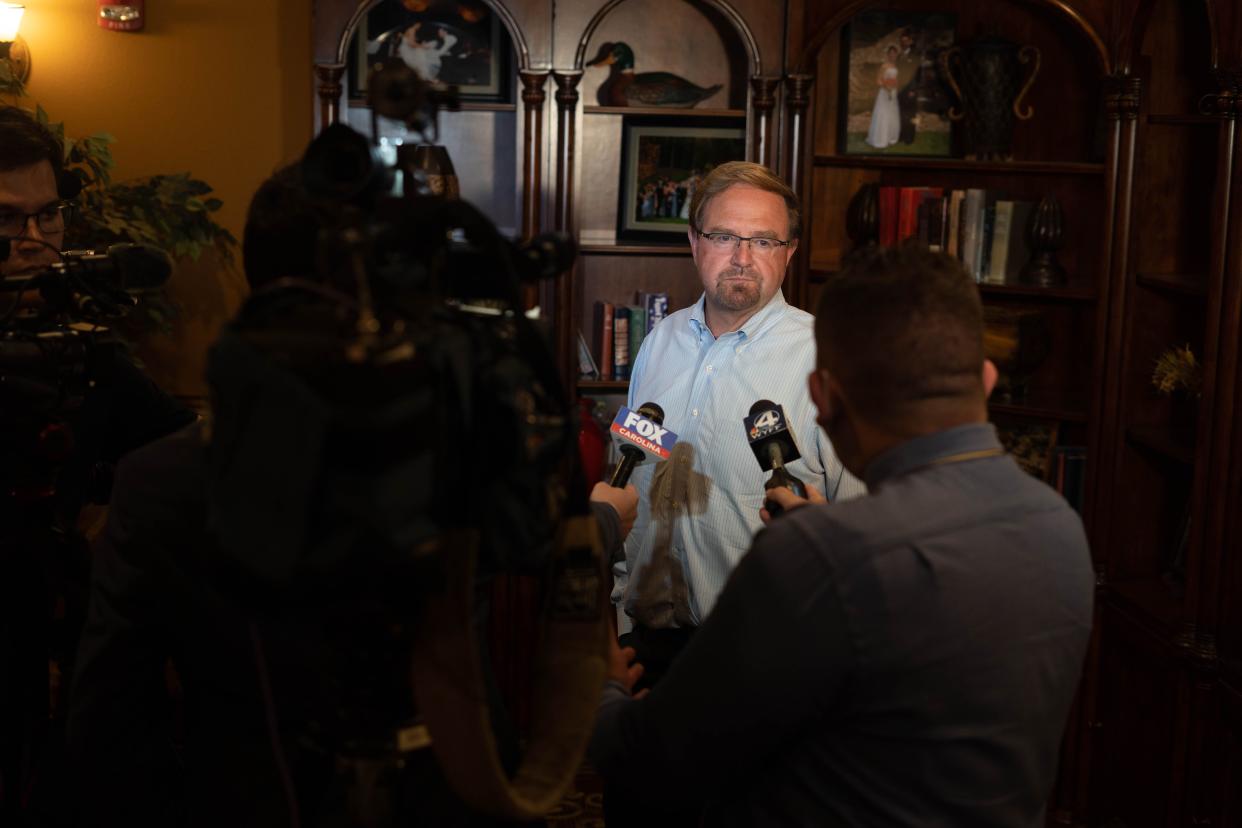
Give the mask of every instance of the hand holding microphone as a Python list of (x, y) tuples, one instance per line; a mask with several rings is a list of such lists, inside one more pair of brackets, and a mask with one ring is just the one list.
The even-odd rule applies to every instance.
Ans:
[[(763, 470), (773, 472), (764, 485), (765, 490), (781, 487), (788, 489), (800, 499), (808, 498), (806, 485), (786, 469), (786, 464), (800, 458), (800, 453), (782, 407), (768, 400), (760, 400), (753, 405), (744, 421), (749, 444)], [(784, 507), (769, 496), (763, 505), (772, 518), (783, 513)]]

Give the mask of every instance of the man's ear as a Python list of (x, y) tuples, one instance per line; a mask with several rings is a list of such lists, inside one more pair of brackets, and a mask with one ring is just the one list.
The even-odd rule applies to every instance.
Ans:
[(989, 397), (997, 382), (998, 378), (998, 370), (991, 360), (985, 359), (982, 370), (982, 380), (985, 393), (985, 400)]
[(798, 239), (791, 239), (786, 252), (786, 268), (787, 268), (798, 247)]

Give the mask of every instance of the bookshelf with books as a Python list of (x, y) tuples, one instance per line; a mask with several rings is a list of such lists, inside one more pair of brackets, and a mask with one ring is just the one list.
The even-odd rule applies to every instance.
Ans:
[[(633, 197), (635, 158), (625, 150), (640, 127), (690, 137), (722, 129), (736, 136), (737, 155), (775, 165), (775, 77), (767, 78), (764, 71), (778, 71), (786, 8), (758, 0), (726, 3), (649, 0), (558, 5), (556, 22), (558, 58), (582, 74), (572, 81), (573, 95), (558, 96), (557, 157), (566, 163), (558, 164), (554, 196), (559, 226), (572, 231), (580, 243), (580, 257), (552, 306), (559, 338), (580, 330), (598, 364), (601, 357), (595, 315), (599, 303), (628, 308), (643, 294), (666, 294), (668, 314), (689, 306), (703, 290), (690, 255), (684, 218), (691, 191), (683, 185), (668, 215), (667, 232), (632, 230), (634, 226), (652, 227), (652, 221), (630, 222), (623, 212)], [(639, 72), (662, 70), (717, 90), (695, 104), (679, 106), (618, 106), (608, 100), (609, 65), (593, 61), (615, 44), (627, 44)], [(625, 394), (629, 381), (614, 375), (586, 375), (567, 363), (567, 378), (579, 394), (602, 396)]]
[(1039, 47), (1044, 72), (1029, 91), (1035, 117), (1015, 125), (1012, 162), (854, 154), (839, 146), (843, 28), (868, 3), (815, 3), (796, 39), (794, 70), (814, 80), (790, 146), (802, 150), (791, 169), (810, 214), (810, 244), (800, 263), (798, 294), (807, 306), (854, 246), (859, 214), (850, 205), (864, 187), (978, 189), (1023, 202), (1053, 196), (1062, 208), (1064, 236), (1057, 254), (1067, 279), (1053, 288), (1014, 279), (978, 285), (986, 309), (1044, 316), (1048, 352), (1027, 379), (1024, 399), (993, 399), (990, 414), (1002, 429), (1014, 423), (1056, 425), (1056, 444), (1045, 468), (1054, 486), (1081, 503), (1099, 583), (1096, 623), (1082, 684), (1065, 736), (1059, 776), (1048, 813), (1051, 825), (1128, 825), (1237, 824), (1242, 810), (1242, 582), (1242, 419), (1236, 415), (1242, 389), (1242, 274), (1236, 251), (1242, 248), (1242, 137), (1236, 126), (1242, 107), (1242, 6), (1208, 1), (923, 3), (912, 0), (883, 7), (955, 13), (960, 44), (990, 32)]
[[(880, 209), (851, 207), (864, 188), (924, 188), (995, 193), (994, 201), (1037, 202), (1050, 195), (1063, 210), (1063, 236), (1057, 255), (1066, 279), (1055, 286), (1025, 283), (1011, 272), (996, 284), (978, 284), (985, 308), (1011, 320), (1033, 313), (1043, 317), (1047, 351), (1023, 379), (1024, 394), (990, 401), (991, 417), (1002, 428), (1035, 423), (1056, 431), (1055, 444), (1040, 473), (1079, 506), (1088, 529), (1099, 585), (1095, 630), (1078, 699), (1066, 730), (1058, 781), (1048, 811), (1050, 825), (1235, 824), (1242, 809), (1242, 676), (1242, 626), (1242, 610), (1225, 592), (1242, 590), (1242, 418), (1237, 417), (1242, 276), (1235, 251), (1242, 248), (1238, 114), (1242, 107), (1242, 7), (1205, 0), (926, 2), (861, 3), (842, 1), (809, 3), (800, 25), (792, 25), (790, 70), (803, 94), (787, 103), (787, 171), (802, 196), (810, 231), (798, 258), (793, 294), (806, 307), (858, 242), (860, 215), (874, 221)], [(962, 129), (953, 127), (953, 158), (861, 153), (842, 136), (851, 19), (872, 10), (954, 14), (959, 46), (994, 35), (1039, 48), (1042, 69), (1025, 100), (1035, 117), (1014, 124), (1011, 161), (963, 158)], [(1162, 355), (1185, 364), (1187, 347), (1204, 375), (1199, 389), (1163, 396), (1152, 386), (1153, 370)]]

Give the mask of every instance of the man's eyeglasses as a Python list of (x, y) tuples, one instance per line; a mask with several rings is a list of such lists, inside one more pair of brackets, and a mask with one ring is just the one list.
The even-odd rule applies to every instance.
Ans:
[(18, 237), (24, 235), (28, 227), (29, 220), (33, 217), (40, 234), (52, 234), (63, 232), (72, 218), (72, 206), (66, 202), (58, 202), (49, 205), (34, 213), (22, 213), (18, 211), (0, 209), (0, 236)]
[(727, 251), (731, 252), (738, 249), (742, 242), (747, 242), (751, 251), (756, 254), (772, 254), (791, 243), (787, 240), (762, 237), (744, 237), (729, 233), (714, 232), (699, 234), (704, 239), (715, 249), (722, 252)]

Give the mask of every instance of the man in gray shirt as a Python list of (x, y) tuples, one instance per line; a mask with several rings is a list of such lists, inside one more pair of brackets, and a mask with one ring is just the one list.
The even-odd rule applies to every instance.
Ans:
[(628, 689), (641, 672), (630, 651), (614, 650), (612, 677), (598, 716), (590, 756), (609, 786), (656, 816), (687, 802), (706, 801), (706, 825), (1042, 826), (1045, 801), (1053, 784), (1061, 732), (1078, 682), (1091, 625), (1094, 576), (1080, 519), (1056, 492), (1023, 472), (1003, 451), (987, 418), (986, 397), (996, 379), (995, 368), (983, 359), (981, 308), (977, 289), (955, 260), (943, 255), (903, 247), (864, 254), (824, 286), (816, 322), (818, 362), (809, 382), (820, 420), (848, 471), (866, 480), (870, 495), (853, 501), (808, 504), (783, 489), (777, 496), (787, 512), (762, 531), (728, 582), (715, 608), (663, 681), (644, 698), (632, 699)]

